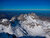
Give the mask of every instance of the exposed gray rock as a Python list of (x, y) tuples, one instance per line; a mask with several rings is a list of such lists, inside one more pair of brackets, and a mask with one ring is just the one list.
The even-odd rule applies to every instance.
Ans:
[(38, 19), (39, 17), (34, 13), (30, 13), (32, 14), (21, 14), (17, 19), (22, 21), (26, 20), (25, 17), (29, 16), (33, 16), (36, 17), (32, 19)]
[(6, 26), (8, 26), (10, 23), (11, 22), (7, 19), (1, 19), (0, 22), (0, 24), (2, 24)]
[(11, 18), (10, 21), (13, 22), (17, 19), (17, 16), (15, 16)]
[(23, 21), (27, 19), (24, 18), (24, 14), (21, 14), (17, 19)]
[(28, 16), (34, 16), (33, 20), (34, 19), (38, 19), (39, 18), (36, 14), (32, 12), (31, 14), (28, 14)]

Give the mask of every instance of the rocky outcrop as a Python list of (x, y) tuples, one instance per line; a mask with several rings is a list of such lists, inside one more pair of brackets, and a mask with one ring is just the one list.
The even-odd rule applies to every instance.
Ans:
[[(31, 16), (33, 19), (37, 19), (39, 17), (34, 13), (30, 13), (32, 14), (24, 14), (18, 15), (20, 16), (16, 19), (20, 20), (24, 20), (23, 21), (27, 19), (24, 17)], [(34, 18), (34, 17), (35, 17), (36, 18)]]
[(0, 24), (7, 26), (11, 23), (10, 22), (8, 19), (1, 19), (0, 22)]
[(17, 16), (13, 16), (10, 20), (11, 22), (15, 22), (13, 21), (17, 20)]
[[(21, 14), (17, 19), (23, 21), (27, 19), (24, 18), (24, 14)], [(26, 14), (25, 13), (25, 15), (26, 15)]]
[[(49, 24), (50, 22), (42, 20), (35, 13), (26, 14), (26, 15), (24, 14), (24, 15), (22, 15), (19, 17), (20, 19), (19, 20), (20, 20), (20, 23), (22, 28), (23, 27), (27, 31), (29, 35), (31, 35), (31, 36), (45, 36), (48, 35), (50, 37), (50, 24)], [(20, 20), (22, 16), (22, 20)], [(23, 19), (26, 19), (26, 20), (23, 20)], [(23, 20), (23, 21), (22, 20)], [(49, 26), (49, 27), (48, 27)]]
[[(38, 16), (34, 13), (31, 13), (27, 14), (22, 14), (17, 17), (17, 16), (12, 17), (10, 20), (6, 19), (1, 19), (0, 22), (0, 33), (2, 31), (7, 33), (16, 35), (18, 37), (27, 35), (32, 36), (47, 36), (45, 37), (49, 36), (50, 38), (50, 22), (46, 21), (40, 19), (39, 16)], [(14, 22), (15, 20), (19, 20), (19, 24), (16, 25), (16, 27), (12, 27), (11, 24), (11, 22)], [(17, 22), (14, 23), (14, 24), (15, 25)], [(17, 25), (21, 24), (20, 25), (20, 26)], [(8, 26), (8, 27), (7, 28), (7, 26)]]

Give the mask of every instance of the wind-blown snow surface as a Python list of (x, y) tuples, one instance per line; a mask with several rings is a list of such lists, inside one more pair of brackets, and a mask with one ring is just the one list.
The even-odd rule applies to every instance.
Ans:
[[(39, 17), (34, 14), (30, 15), (32, 14), (28, 15), (24, 15), (23, 17), (25, 17), (23, 18), (27, 20), (20, 20), (20, 17), (17, 19), (21, 21), (19, 21), (20, 26), (18, 25), (17, 25), (14, 27), (12, 27), (11, 23), (7, 26), (6, 26), (2, 24), (0, 24), (0, 33), (4, 32), (7, 33), (16, 35), (17, 37), (26, 36), (45, 36), (46, 38), (50, 38), (50, 22), (41, 20), (40, 21)], [(5, 20), (2, 20), (2, 22), (7, 21), (7, 19), (3, 19)]]

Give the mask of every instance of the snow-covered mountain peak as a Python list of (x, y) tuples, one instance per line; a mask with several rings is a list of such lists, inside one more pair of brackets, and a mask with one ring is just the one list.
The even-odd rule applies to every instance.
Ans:
[[(48, 34), (50, 37), (50, 33), (47, 31), (50, 31), (49, 28), (50, 30), (50, 23), (49, 25), (50, 22), (46, 21), (44, 21), (40, 19), (39, 18), (36, 14), (32, 13), (30, 14), (29, 14), (25, 17), (24, 16), (26, 15), (22, 16), (24, 17), (24, 19), (27, 19), (23, 21), (21, 19), (20, 21), (21, 27), (22, 27), (27, 31), (29, 35), (34, 36), (43, 36), (44, 34), (44, 36)], [(19, 16), (19, 18), (20, 18), (20, 17)], [(47, 32), (47, 33), (46, 34), (46, 32)]]
[[(26, 36), (46, 36), (48, 38), (50, 37), (50, 22), (41, 20), (39, 17), (39, 15), (38, 17), (35, 13), (32, 13), (28, 14), (22, 14), (17, 17), (15, 16), (10, 19), (11, 20), (5, 19), (0, 20), (0, 33), (3, 32), (16, 35), (17, 37)], [(18, 21), (19, 24), (17, 24), (17, 19)], [(14, 25), (15, 27), (11, 26)], [(15, 25), (16, 25), (17, 26), (15, 26)]]

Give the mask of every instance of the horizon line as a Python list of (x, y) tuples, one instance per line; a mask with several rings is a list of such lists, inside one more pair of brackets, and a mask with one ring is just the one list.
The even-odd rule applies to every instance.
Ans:
[(50, 9), (0, 9), (1, 10), (50, 10)]

